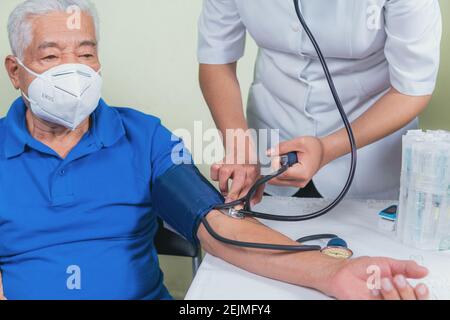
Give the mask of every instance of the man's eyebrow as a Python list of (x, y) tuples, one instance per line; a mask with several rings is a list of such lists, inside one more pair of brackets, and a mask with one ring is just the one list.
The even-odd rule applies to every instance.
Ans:
[(38, 49), (41, 50), (43, 50), (49, 48), (59, 48), (58, 44), (55, 42), (43, 42), (43, 43), (39, 45)]
[(87, 46), (96, 47), (97, 47), (97, 41), (93, 40), (87, 40), (80, 42), (79, 47)]

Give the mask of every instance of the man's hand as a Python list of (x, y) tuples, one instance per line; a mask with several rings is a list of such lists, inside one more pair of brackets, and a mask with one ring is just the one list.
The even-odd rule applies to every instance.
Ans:
[(3, 291), (3, 287), (2, 276), (0, 272), (0, 300), (6, 300), (6, 296), (5, 298)]
[[(245, 196), (260, 176), (260, 165), (246, 164), (241, 165), (235, 164), (229, 164), (222, 162), (215, 164), (211, 167), (211, 180), (219, 182), (219, 189), (226, 199), (227, 203), (237, 200)], [(264, 186), (262, 186), (255, 195), (255, 197), (251, 200), (253, 205), (260, 202), (264, 192)], [(229, 181), (232, 180), (231, 187), (229, 187)]]
[(275, 168), (279, 167), (280, 157), (278, 156), (287, 154), (291, 152), (297, 152), (299, 161), (299, 163), (295, 165), (283, 174), (275, 179), (271, 180), (269, 184), (281, 186), (287, 186), (303, 188), (307, 185), (318, 171), (326, 164), (324, 161), (324, 146), (321, 139), (314, 137), (301, 137), (296, 139), (281, 143), (280, 145), (268, 151), (268, 156), (274, 157), (273, 165)]
[(332, 274), (328, 294), (338, 299), (377, 300), (429, 300), (429, 291), (426, 285), (420, 284), (415, 287), (411, 286), (406, 279), (420, 279), (424, 277), (428, 274), (428, 270), (420, 266), (414, 261), (404, 261), (387, 258), (375, 258), (364, 257), (346, 261)]

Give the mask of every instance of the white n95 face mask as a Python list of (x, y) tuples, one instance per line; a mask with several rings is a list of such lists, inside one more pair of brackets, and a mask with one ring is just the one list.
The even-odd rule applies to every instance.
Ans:
[(38, 74), (29, 69), (17, 58), (18, 63), (28, 72), (36, 77), (29, 86), (28, 91), (28, 96), (22, 92), (25, 98), (29, 101), (31, 110), (33, 114), (43, 120), (74, 130), (93, 113), (97, 106), (101, 97), (102, 79), (100, 74), (87, 65), (81, 64), (63, 64), (50, 69), (42, 74)]

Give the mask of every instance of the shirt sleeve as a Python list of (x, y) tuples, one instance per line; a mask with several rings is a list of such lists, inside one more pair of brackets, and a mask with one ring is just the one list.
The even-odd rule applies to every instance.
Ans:
[(185, 146), (181, 139), (173, 134), (159, 122), (154, 132), (151, 143), (151, 180), (153, 184), (158, 177), (162, 175), (173, 166), (183, 163), (193, 163), (193, 160), (189, 151)]
[(385, 55), (389, 64), (389, 68), (391, 85), (401, 93), (413, 96), (420, 96), (432, 94), (435, 88), (439, 68), (440, 56), (440, 45), (442, 33), (442, 22), (441, 13), (438, 0), (391, 0), (386, 2), (385, 11), (386, 31), (387, 37), (385, 49)]
[(206, 215), (218, 204), (223, 202), (223, 198), (218, 192), (199, 171), (193, 164), (193, 160), (191, 155), (184, 145), (182, 141), (160, 124), (156, 129), (152, 141), (151, 161), (152, 173), (152, 184), (151, 188), (152, 198), (152, 206), (154, 213), (160, 217), (177, 232), (192, 243), (198, 245), (198, 240), (196, 234), (202, 217)]
[(199, 32), (198, 39), (198, 57), (199, 63), (206, 64), (226, 64), (238, 61), (244, 55), (246, 38), (246, 29), (241, 20), (235, 0), (204, 0), (202, 12), (199, 20), (198, 27)]

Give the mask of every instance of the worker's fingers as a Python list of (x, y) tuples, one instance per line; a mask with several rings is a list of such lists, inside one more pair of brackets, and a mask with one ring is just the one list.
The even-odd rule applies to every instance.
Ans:
[(267, 153), (268, 156), (278, 156), (287, 154), (291, 152), (295, 152), (302, 151), (303, 149), (304, 143), (302, 138), (298, 138), (298, 139), (291, 140), (280, 143), (279, 145), (274, 148), (268, 150)]
[(281, 167), (281, 157), (277, 156), (271, 159), (271, 169), (274, 171), (276, 171), (280, 169)]
[[(285, 172), (277, 177), (280, 180), (284, 180), (292, 182), (293, 181), (299, 181), (308, 183), (312, 178), (313, 177), (312, 170), (307, 167), (304, 163), (298, 163), (291, 167)], [(278, 164), (278, 168), (280, 167), (279, 160), (279, 158), (276, 158), (272, 163), (272, 167), (275, 171), (276, 170)]]
[(224, 196), (227, 196), (228, 195), (229, 185), (229, 180), (231, 177), (233, 173), (233, 169), (231, 167), (227, 166), (223, 166), (219, 171), (219, 188), (221, 192)]
[(427, 268), (419, 265), (414, 261), (388, 259), (389, 267), (390, 265), (392, 275), (399, 275), (399, 274), (403, 275), (407, 278), (418, 279), (423, 278), (427, 276), (429, 272)]
[(414, 289), (414, 290), (417, 300), (429, 300), (430, 297), (430, 293), (428, 287), (424, 284), (418, 284)]
[(292, 186), (302, 188), (306, 186), (311, 179), (311, 177), (307, 176), (306, 172), (301, 164), (296, 164), (285, 172), (277, 177), (267, 182), (271, 185), (284, 186)]
[(232, 179), (233, 179), (231, 185), (230, 190), (227, 196), (226, 202), (230, 202), (234, 201), (238, 199), (243, 189), (245, 188), (246, 184), (246, 172), (242, 170), (236, 170), (233, 174)]
[(277, 186), (290, 187), (305, 188), (307, 184), (307, 182), (306, 181), (296, 180), (283, 180), (276, 178), (269, 181), (270, 186), (271, 185)]
[(414, 289), (408, 282), (406, 278), (402, 275), (396, 275), (393, 280), (393, 282), (402, 300), (416, 300), (416, 296), (414, 290)]
[(256, 205), (257, 204), (262, 201), (262, 199), (264, 195), (265, 185), (261, 185), (263, 186), (260, 186), (255, 194), (255, 195), (251, 201), (252, 206)]
[[(241, 195), (240, 193), (239, 198), (241, 198), (246, 197), (255, 184), (256, 180), (260, 177), (255, 178), (248, 175), (245, 183), (245, 187), (241, 190)], [(255, 205), (261, 202), (264, 193), (265, 185), (261, 185), (256, 191), (251, 200), (250, 201), (251, 205)]]
[(214, 181), (218, 181), (219, 179), (219, 174), (221, 167), (222, 169), (223, 164), (221, 163), (216, 163), (211, 166), (210, 173), (211, 179)]
[(380, 292), (384, 300), (399, 300), (401, 299), (399, 294), (397, 290), (391, 280), (392, 279), (387, 278), (383, 278), (381, 281), (381, 288)]
[(302, 165), (298, 164), (292, 167), (284, 173), (276, 178), (283, 180), (289, 181), (296, 180), (310, 180), (311, 178), (307, 171)]

